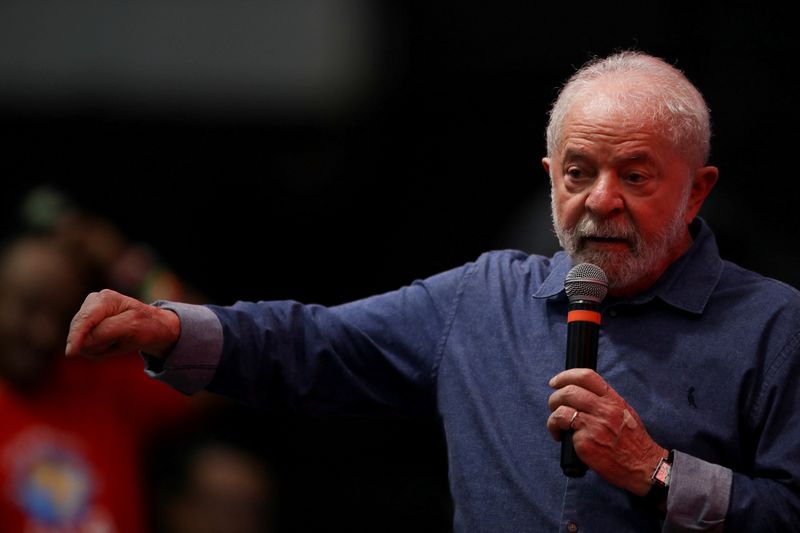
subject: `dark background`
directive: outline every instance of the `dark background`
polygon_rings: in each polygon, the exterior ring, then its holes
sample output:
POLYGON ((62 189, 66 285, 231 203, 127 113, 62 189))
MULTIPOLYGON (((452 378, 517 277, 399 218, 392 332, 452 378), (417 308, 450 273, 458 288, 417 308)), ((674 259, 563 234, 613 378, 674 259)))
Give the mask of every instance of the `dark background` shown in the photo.
MULTIPOLYGON (((0 114, 3 234, 16 231, 22 198, 35 184, 55 184, 81 206, 110 218, 133 240, 150 243, 173 268, 216 303, 279 298, 333 304, 385 291, 473 259, 487 249, 518 248, 545 255, 556 249, 549 225, 547 178, 540 164, 546 113, 559 85, 586 59, 622 48, 638 48, 676 63, 706 95, 713 119, 712 162, 721 169, 721 180, 703 210, 727 258, 798 287, 800 259, 795 251, 797 119, 797 36, 795 17, 776 5, 647 3, 421 2, 310 0, 291 2, 75 2, 66 7, 54 2, 19 0, 0 4, 0 114)), ((440 494, 445 472, 444 450, 434 423, 281 420, 276 421, 284 461, 298 469, 286 503, 311 529, 330 519, 354 530, 373 530, 371 520, 402 515, 413 522, 435 524, 441 507, 427 493, 440 494)))

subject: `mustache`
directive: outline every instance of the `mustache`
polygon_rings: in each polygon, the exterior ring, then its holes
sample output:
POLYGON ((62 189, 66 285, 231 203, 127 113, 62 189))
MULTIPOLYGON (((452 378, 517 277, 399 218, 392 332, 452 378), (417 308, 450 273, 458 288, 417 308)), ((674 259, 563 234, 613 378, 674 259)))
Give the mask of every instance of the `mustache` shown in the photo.
POLYGON ((589 216, 583 216, 572 229, 573 236, 580 240, 584 240, 588 238, 612 239, 629 241, 634 244, 638 243, 639 237, 639 233, 636 227, 631 221, 623 219, 607 220, 597 220, 589 216))

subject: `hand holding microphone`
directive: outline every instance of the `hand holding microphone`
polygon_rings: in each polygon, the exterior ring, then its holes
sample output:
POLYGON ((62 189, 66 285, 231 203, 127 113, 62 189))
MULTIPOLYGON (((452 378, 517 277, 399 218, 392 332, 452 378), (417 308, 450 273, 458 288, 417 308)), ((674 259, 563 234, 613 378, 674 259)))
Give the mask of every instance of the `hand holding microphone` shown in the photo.
POLYGON ((585 263, 574 267, 566 276, 565 287, 569 300, 566 364, 566 370, 551 379, 548 385, 556 389, 547 402, 552 412, 546 424, 553 438, 562 442, 561 465, 564 474, 569 477, 582 477, 589 467, 610 483, 640 496, 646 495, 652 485, 651 475, 660 458, 667 457, 667 451, 652 440, 636 411, 596 372, 600 318, 600 304, 607 294, 607 279, 601 268, 585 263))

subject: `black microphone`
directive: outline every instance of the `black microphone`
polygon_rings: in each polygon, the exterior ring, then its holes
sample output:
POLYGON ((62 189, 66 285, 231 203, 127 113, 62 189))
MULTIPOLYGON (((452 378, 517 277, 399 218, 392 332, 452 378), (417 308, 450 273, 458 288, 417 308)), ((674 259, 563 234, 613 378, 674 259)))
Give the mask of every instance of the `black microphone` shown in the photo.
MULTIPOLYGON (((567 334, 566 369, 577 368, 589 368, 596 371, 597 363, 598 341, 599 328, 601 321, 600 304, 608 292, 608 279, 602 269, 591 263, 583 263, 572 267, 565 279, 565 290, 569 300, 567 334)), ((576 454, 573 444, 573 429, 562 432, 561 469, 567 477, 581 477, 585 475, 587 467, 576 454)))

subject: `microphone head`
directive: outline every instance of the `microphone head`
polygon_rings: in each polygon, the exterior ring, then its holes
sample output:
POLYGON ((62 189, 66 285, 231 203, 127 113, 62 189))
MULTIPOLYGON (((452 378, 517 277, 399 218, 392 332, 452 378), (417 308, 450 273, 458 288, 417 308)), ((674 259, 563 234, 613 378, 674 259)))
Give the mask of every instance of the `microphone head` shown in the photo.
POLYGON ((573 267, 568 273, 565 279, 565 290, 570 302, 572 303, 583 300, 599 303, 604 299, 608 291, 608 280, 606 275, 600 267, 590 263, 582 263, 573 267))

